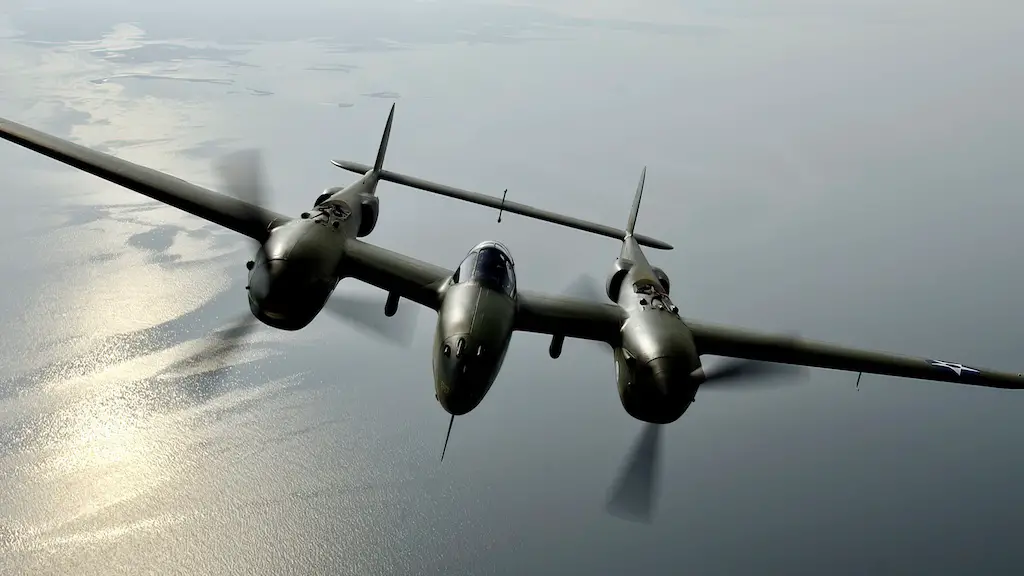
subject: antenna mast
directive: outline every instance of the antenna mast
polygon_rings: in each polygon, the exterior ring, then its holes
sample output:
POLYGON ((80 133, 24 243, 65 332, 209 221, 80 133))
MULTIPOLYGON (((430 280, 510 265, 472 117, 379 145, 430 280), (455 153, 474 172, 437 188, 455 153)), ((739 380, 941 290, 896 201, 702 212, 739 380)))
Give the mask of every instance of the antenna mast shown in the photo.
POLYGON ((441 460, 443 461, 447 446, 450 436, 454 420, 454 415, 452 415, 451 418, 445 439, 444 445, 441 456, 441 460))

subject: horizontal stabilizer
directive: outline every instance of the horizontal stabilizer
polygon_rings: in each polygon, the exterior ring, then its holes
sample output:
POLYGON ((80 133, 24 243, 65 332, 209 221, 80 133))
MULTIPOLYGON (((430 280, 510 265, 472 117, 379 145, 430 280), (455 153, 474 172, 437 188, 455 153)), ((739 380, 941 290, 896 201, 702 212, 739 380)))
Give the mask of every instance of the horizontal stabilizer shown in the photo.
MULTIPOLYGON (((379 175, 380 180, 415 188, 436 194, 533 218, 621 240, 627 232, 613 227, 595 223, 491 196, 436 183, 386 170, 380 170, 379 175)), ((359 174, 364 174, 373 168, 364 164, 342 160, 331 160, 334 165, 345 170, 359 174)), ((643 235, 634 235, 634 239, 641 245, 657 249, 670 250, 674 248, 671 244, 643 235)))

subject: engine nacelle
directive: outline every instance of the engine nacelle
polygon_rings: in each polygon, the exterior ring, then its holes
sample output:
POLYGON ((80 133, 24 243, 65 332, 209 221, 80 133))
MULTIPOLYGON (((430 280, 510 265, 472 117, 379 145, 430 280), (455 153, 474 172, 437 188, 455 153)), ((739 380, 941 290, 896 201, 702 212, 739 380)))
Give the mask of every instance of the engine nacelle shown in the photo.
POLYGON ((374 229, 377 222, 379 210, 379 201, 376 196, 364 195, 361 200, 361 215, 359 228, 357 234, 358 237, 363 237, 369 235, 374 229))
POLYGON ((606 281, 606 294, 610 300, 614 302, 618 301, 619 293, 622 282, 626 274, 633 264, 631 260, 617 259, 613 266, 613 270, 609 275, 606 281))
POLYGON ((313 205, 314 209, 317 205, 318 206, 324 202, 333 195, 338 192, 344 189, 343 187, 337 186, 325 189, 315 200, 313 205))
POLYGON ((668 276, 663 270, 658 267, 653 267, 653 271, 656 277, 664 289, 666 294, 670 294, 670 281, 668 276))

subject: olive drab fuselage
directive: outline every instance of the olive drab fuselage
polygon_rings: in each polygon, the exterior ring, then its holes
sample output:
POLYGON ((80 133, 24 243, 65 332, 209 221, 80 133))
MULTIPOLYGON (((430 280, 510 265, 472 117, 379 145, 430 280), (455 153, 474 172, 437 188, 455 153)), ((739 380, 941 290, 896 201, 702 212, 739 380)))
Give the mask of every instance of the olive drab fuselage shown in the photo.
POLYGON ((516 313, 514 264, 506 248, 495 242, 483 242, 473 249, 445 285, 439 310, 434 339, 433 366, 436 398, 443 408, 453 416, 465 414, 478 406, 493 384, 503 364, 513 331, 516 313))

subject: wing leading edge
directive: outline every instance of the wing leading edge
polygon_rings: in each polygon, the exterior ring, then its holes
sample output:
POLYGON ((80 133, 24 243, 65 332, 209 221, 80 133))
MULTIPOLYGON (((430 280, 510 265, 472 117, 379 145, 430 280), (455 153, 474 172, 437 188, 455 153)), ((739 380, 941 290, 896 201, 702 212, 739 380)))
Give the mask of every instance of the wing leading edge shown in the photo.
MULTIPOLYGON (((439 309, 442 297, 441 292, 454 271, 358 240, 352 239, 347 241, 341 273, 435 310, 439 309)), ((605 342, 616 345, 623 318, 621 309, 617 306, 520 290, 517 296, 517 312, 514 330, 605 342)))
POLYGON ((621 340, 621 328, 625 318, 623 310, 617 305, 610 303, 599 303, 586 300, 521 291, 518 296, 518 305, 515 328, 520 331, 537 333, 603 342, 617 347, 621 340))
POLYGON ((441 299, 441 291, 453 271, 405 255, 354 239, 348 239, 340 271, 341 276, 354 278, 437 311, 440 307, 441 299))
POLYGON ((259 241, 265 241, 271 224, 287 222, 291 218, 232 197, 209 190, 168 174, 79 145, 0 117, 0 137, 26 148, 199 217, 259 241))
MULTIPOLYGON (((77 144, 0 117, 0 137, 28 149, 247 236, 261 242, 265 241, 270 227, 291 220, 287 216, 202 187, 162 172, 77 144)), ((343 275, 355 278, 436 310, 440 307, 441 290, 453 271, 354 239, 346 244, 343 275)), ((518 317, 516 329, 614 343, 621 323, 621 314, 617 307, 580 300, 520 292, 518 317)))
POLYGON ((779 335, 764 334, 735 328, 712 325, 689 320, 685 320, 693 335, 698 352, 704 354, 839 370, 892 376, 1004 389, 1024 389, 1024 375, 992 371, 966 366, 962 364, 932 359, 918 358, 851 348, 779 335))
MULTIPOLYGON (((1024 375, 975 368, 956 363, 841 347, 834 345, 713 325, 686 320, 694 336, 699 353, 840 370, 1007 389, 1024 389, 1024 375)), ((204 188, 168 174, 79 145, 0 117, 0 137, 26 148, 262 242, 272 224, 289 221, 286 216, 204 188)), ((600 341, 616 345, 623 318, 621 310, 615 305, 521 291, 519 297, 516 330, 600 341)), ((356 240, 349 240, 346 252, 346 274, 436 310, 440 304, 440 291, 452 271, 356 240)), ((395 182, 414 186, 422 182, 410 183, 396 177, 395 182)), ((504 209, 509 212, 510 203, 505 201, 504 209)), ((619 232, 602 230, 596 233, 619 232)))

